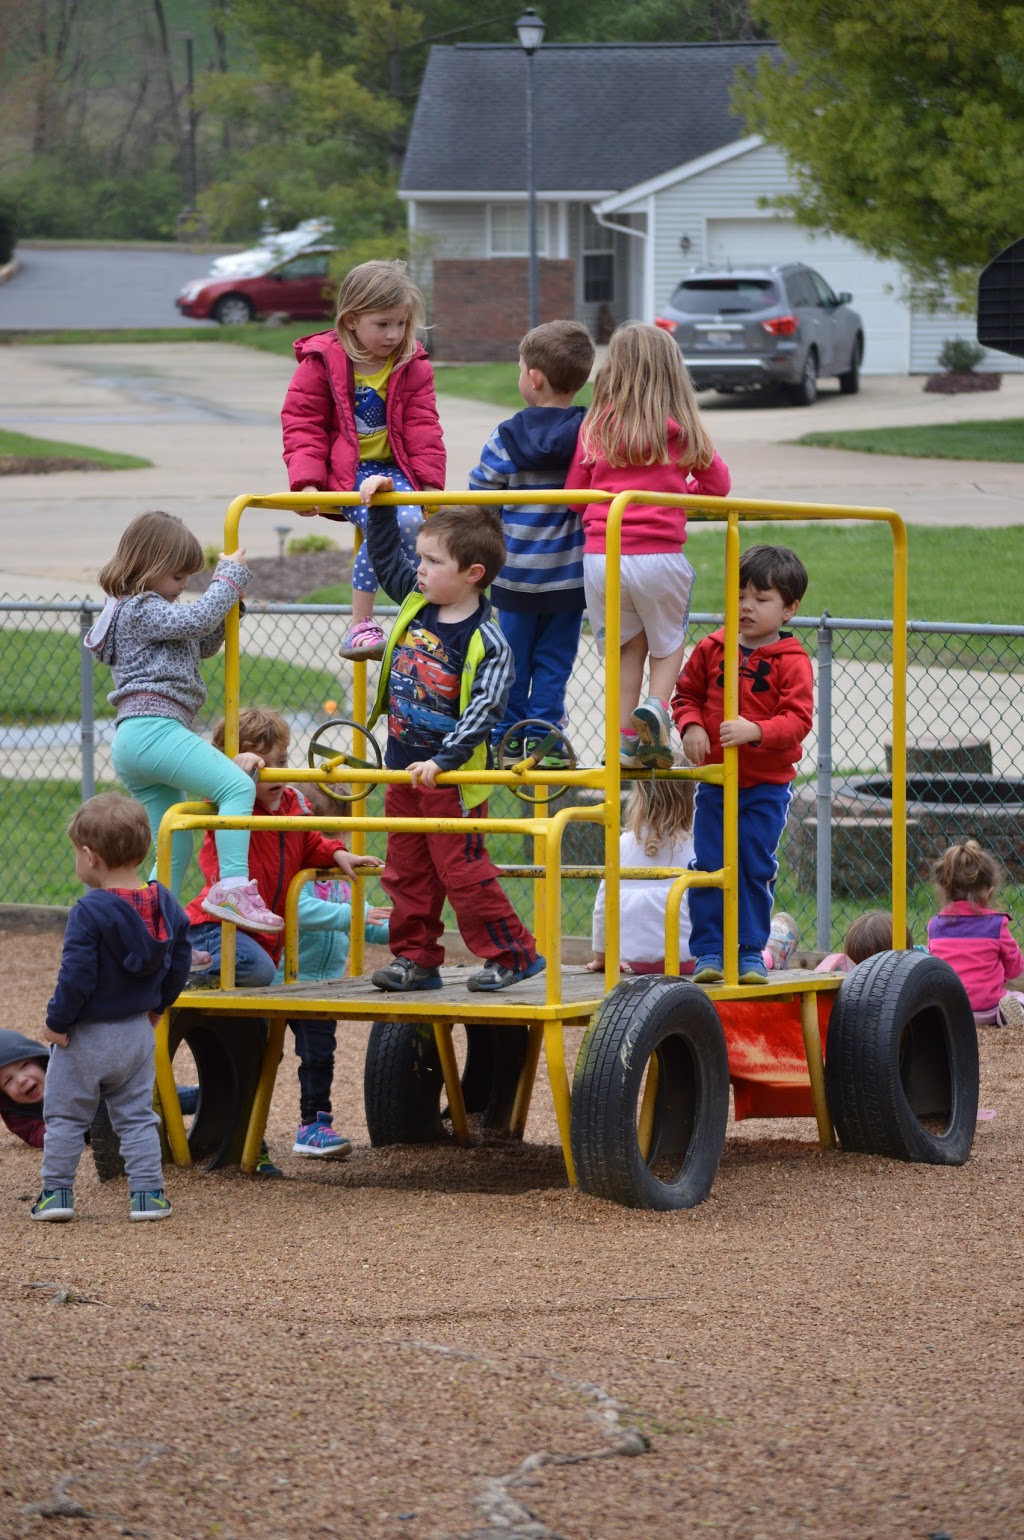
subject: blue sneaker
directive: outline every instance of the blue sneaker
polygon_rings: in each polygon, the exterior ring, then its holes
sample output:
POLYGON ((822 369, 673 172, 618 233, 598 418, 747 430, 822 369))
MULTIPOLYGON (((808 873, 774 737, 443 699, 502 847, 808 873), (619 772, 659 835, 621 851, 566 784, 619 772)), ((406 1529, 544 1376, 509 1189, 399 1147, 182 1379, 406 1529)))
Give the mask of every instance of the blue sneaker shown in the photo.
POLYGON ((298 1156, 321 1158, 345 1158, 351 1153, 351 1143, 347 1138, 337 1133, 331 1126, 331 1113, 319 1112, 312 1123, 299 1126, 292 1153, 298 1156))
POLYGON ((740 951, 738 962, 738 983, 747 985, 763 983, 767 982, 768 974, 761 952, 757 951, 740 951))
POLYGON ((74 1218, 74 1204, 72 1189, 43 1189, 32 1208, 29 1216, 34 1220, 57 1222, 67 1222, 74 1218))
POLYGON ((284 1171, 275 1164, 270 1156, 267 1144, 265 1140, 261 1143, 261 1149, 254 1170, 254 1176, 265 1178, 284 1178, 284 1171))
POLYGON ((695 983, 713 983, 722 982, 724 978, 723 961, 721 954, 707 954, 696 959, 693 977, 695 983))
POLYGON ((531 977, 542 971, 546 965, 545 958, 539 955, 525 968, 518 970, 503 966, 495 960, 489 961, 483 969, 471 975, 467 980, 467 988, 471 991, 480 991, 491 992, 501 990, 531 977))
POLYGON ((161 1220, 171 1217, 172 1208, 162 1189, 144 1191, 131 1192, 129 1219, 135 1221, 161 1220))

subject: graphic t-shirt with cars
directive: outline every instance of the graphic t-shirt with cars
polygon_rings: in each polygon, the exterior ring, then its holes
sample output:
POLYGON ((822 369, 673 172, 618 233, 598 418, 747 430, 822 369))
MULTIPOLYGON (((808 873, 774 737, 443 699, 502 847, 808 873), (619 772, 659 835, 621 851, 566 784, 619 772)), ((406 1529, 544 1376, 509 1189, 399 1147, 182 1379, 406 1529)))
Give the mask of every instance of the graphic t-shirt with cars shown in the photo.
POLYGON ((388 768, 402 769, 415 762, 433 758, 458 720, 462 673, 470 639, 481 622, 481 606, 468 617, 452 624, 438 621, 438 606, 428 604, 414 617, 393 650, 389 679, 388 708, 388 738, 384 762, 388 768))

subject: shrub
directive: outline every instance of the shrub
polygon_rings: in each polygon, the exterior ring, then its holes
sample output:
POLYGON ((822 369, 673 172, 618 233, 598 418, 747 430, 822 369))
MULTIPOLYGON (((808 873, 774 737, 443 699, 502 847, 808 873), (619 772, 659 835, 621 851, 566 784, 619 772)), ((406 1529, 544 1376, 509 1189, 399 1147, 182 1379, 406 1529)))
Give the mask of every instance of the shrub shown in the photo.
POLYGON ((206 569, 212 570, 216 567, 220 554, 220 547, 215 544, 207 544, 203 549, 204 564, 206 569))
POLYGON ((939 365, 944 371, 954 373, 970 373, 984 356, 984 349, 977 342, 967 338, 952 338, 944 342, 938 356, 939 365))
POLYGON ((17 238, 18 230, 17 208, 13 199, 0 195, 0 265, 7 263, 13 254, 17 238))
POLYGON ((318 534, 311 534, 306 536, 296 537, 290 540, 287 545, 287 553, 291 555, 316 554, 337 549, 336 542, 327 536, 318 534))

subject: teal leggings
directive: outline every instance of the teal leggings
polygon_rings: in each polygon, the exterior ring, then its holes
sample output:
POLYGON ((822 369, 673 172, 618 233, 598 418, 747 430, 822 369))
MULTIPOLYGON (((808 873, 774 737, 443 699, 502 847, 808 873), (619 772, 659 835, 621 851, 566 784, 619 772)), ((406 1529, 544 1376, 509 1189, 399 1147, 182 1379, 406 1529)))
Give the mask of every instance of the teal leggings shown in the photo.
MULTIPOLYGON (((162 816, 174 804, 185 800, 212 800, 222 816, 249 816, 254 809, 255 783, 235 762, 175 719, 160 717, 130 717, 117 726, 112 753, 113 767, 126 790, 145 806, 155 843, 162 816)), ((220 877, 248 877, 248 830, 222 830, 215 833, 220 877)), ((178 898, 194 845, 192 832, 183 831, 173 834, 171 888, 178 898)))

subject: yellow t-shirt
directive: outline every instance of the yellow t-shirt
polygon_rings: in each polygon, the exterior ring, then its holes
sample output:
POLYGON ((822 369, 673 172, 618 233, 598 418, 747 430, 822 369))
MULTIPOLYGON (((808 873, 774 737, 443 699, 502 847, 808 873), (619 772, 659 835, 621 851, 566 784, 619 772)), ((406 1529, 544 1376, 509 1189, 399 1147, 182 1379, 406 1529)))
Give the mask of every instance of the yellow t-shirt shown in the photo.
POLYGON ((389 378, 394 366, 394 359, 392 355, 376 373, 354 372, 355 393, 354 408, 361 461, 389 461, 393 458, 387 432, 386 401, 389 378))

